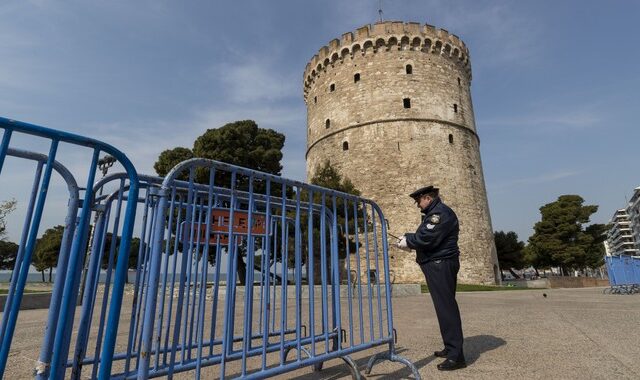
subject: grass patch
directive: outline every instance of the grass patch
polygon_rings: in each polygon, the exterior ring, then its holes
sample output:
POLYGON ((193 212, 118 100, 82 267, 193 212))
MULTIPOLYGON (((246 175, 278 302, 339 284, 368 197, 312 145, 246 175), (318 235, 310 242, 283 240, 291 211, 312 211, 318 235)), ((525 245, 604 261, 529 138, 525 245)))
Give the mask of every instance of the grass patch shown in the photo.
MULTIPOLYGON (((487 285, 465 284, 457 284, 456 292, 461 292, 486 291, 494 291, 517 290, 526 290, 531 288, 526 288, 511 286, 497 286, 487 285)), ((421 293, 429 293, 429 290, 427 284, 421 284, 421 293)))

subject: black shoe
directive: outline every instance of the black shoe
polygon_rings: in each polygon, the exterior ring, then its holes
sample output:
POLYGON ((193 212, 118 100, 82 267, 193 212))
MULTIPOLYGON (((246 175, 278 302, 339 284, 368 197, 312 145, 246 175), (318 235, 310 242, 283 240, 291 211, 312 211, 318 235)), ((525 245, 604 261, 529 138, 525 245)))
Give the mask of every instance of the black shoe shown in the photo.
POLYGON ((463 360, 459 361, 455 361, 451 359, 447 359, 441 363, 437 365, 438 370, 444 371, 448 371, 460 369, 466 367, 466 362, 463 360))
POLYGON ((442 358, 446 358, 447 356, 448 351, 445 349, 444 349, 440 351, 436 351, 432 354, 434 354, 434 356, 442 358))

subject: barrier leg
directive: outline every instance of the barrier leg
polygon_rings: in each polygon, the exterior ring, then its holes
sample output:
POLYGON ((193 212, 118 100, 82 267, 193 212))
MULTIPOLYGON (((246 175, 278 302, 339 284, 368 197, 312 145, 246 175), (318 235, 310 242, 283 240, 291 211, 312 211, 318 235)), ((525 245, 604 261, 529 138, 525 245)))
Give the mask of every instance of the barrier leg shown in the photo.
POLYGON ((413 375, 416 380, 421 380, 419 372, 415 365, 405 358, 396 354, 394 349, 392 346, 389 351, 382 352, 374 354, 370 359, 367 365, 365 372, 366 375, 369 375, 375 363, 382 360, 388 360, 393 362, 397 362, 405 364, 411 370, 413 375))
POLYGON ((348 366, 350 370, 353 379, 355 380, 359 380, 361 379, 361 375, 356 364, 350 356, 346 355, 341 357, 341 358, 348 366))

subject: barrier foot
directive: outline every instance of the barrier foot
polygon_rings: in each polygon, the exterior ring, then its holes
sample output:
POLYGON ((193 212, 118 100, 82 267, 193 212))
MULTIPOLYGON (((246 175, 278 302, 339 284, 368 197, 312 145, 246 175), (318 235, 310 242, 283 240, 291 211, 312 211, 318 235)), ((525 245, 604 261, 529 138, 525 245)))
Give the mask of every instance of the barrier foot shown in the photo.
MULTIPOLYGON (((296 349, 298 348, 294 347, 290 347, 285 350, 284 357, 285 362, 287 361, 288 355, 291 350, 296 349)), ((305 354, 306 354, 307 358, 311 358, 311 354, 310 353, 305 347, 301 347, 300 350, 301 351, 305 354)))
POLYGON ((350 356, 346 355, 341 357, 341 358, 349 367, 353 380, 361 380, 361 376, 357 366, 356 364, 350 356))
POLYGON ((411 370, 413 375, 416 380, 422 380, 417 368, 407 359, 392 352, 381 352, 373 355, 370 359, 367 365, 365 372, 366 375, 369 375, 376 361, 387 360, 394 362, 399 362, 405 364, 411 370))

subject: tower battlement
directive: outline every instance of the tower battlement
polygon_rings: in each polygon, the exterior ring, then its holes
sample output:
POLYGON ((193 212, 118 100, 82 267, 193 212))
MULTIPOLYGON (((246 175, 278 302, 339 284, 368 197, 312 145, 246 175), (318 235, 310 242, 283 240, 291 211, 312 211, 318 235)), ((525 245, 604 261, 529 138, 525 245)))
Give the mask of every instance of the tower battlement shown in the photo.
POLYGON ((468 49, 460 38, 444 29, 437 28, 431 25, 408 22, 387 21, 363 26, 354 32, 344 33, 340 39, 334 39, 324 46, 312 58, 306 66, 304 73, 304 88, 305 100, 309 89, 318 75, 331 66, 342 62, 347 58, 352 58, 357 54, 365 55, 374 54, 382 50, 387 51, 394 50, 406 50, 419 51, 431 54, 437 54, 448 58, 454 63, 463 67, 468 76, 467 80, 471 81, 471 68, 468 49))

